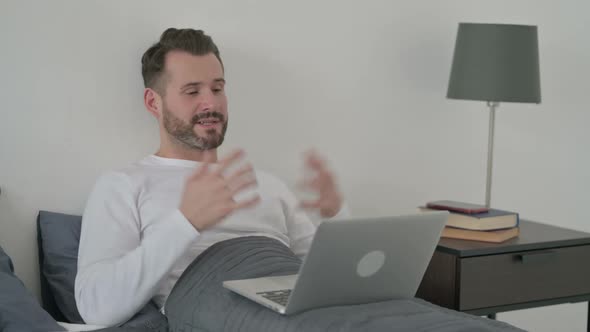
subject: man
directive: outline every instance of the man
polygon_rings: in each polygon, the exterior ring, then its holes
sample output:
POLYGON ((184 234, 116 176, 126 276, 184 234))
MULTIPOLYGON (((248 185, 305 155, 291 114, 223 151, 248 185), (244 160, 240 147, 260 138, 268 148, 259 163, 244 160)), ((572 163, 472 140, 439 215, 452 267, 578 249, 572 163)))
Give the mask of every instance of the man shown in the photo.
POLYGON ((265 236, 282 242, 300 257, 306 255, 316 228, 300 207, 317 209, 324 219, 347 215, 334 177, 320 157, 313 153, 306 157, 307 166, 315 170, 315 177, 304 184, 318 193, 318 200, 299 203, 286 185, 272 175, 254 170, 250 164, 240 165, 244 152, 238 150, 218 160, 217 149, 223 142, 228 123, 228 115, 223 64, 218 49, 210 37, 198 30, 170 28, 163 33, 159 41, 146 51, 142 59, 142 72, 145 86, 144 101, 147 110, 158 120, 160 131, 160 147, 157 152, 126 168, 103 175, 97 182, 90 196, 84 213, 80 243, 75 291, 78 310, 86 323, 111 326, 125 322, 152 299, 161 309, 173 287, 189 264, 204 250, 221 241, 244 236, 265 236))

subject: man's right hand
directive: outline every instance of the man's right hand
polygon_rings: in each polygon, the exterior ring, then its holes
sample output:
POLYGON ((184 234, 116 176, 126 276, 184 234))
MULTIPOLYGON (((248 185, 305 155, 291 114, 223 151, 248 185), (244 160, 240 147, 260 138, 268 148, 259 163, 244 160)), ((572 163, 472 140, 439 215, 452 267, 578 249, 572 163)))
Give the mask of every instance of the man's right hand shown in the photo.
POLYGON ((205 160, 203 164, 187 179, 181 203, 180 210, 195 228, 200 232, 218 223, 225 217, 234 211, 252 206, 258 203, 260 199, 259 194, 237 203, 233 197, 240 192, 257 184, 252 165, 248 163, 227 176, 223 174, 243 156, 243 151, 237 150, 220 161, 217 169, 211 170, 210 160, 205 160))

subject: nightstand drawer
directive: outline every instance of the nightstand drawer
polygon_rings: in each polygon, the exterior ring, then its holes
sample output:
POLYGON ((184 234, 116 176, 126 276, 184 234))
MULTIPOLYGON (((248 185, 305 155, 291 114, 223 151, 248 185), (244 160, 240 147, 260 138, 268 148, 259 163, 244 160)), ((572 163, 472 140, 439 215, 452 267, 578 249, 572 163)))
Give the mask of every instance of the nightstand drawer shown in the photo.
POLYGON ((460 279, 459 310, 468 310, 497 306, 590 293, 590 245, 528 251, 512 253, 464 258, 459 259, 460 279))

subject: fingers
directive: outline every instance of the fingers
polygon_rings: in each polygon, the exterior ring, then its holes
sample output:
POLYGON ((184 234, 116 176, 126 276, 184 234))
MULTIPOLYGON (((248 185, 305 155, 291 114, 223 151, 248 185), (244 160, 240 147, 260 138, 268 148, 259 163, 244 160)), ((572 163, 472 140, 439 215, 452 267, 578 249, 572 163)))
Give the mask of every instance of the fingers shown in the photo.
POLYGON ((202 163, 197 169, 189 178, 189 180, 194 180, 202 177, 203 176, 208 173, 210 164, 215 162, 215 155, 212 151, 206 150, 203 153, 203 159, 202 163))
POLYGON ((189 181, 191 180, 195 180, 200 178, 206 174, 208 173, 209 165, 209 163, 205 162, 201 164, 193 174, 189 177, 189 181))
POLYGON ((230 189, 230 190, 232 197, 236 195, 238 193, 244 190, 252 187, 256 187, 257 183, 256 179, 247 179, 249 180, 245 180, 240 183, 238 183, 235 187, 230 189))
POLYGON ((310 189, 315 191, 319 191, 321 189, 322 185, 322 179, 319 177, 317 177, 313 179, 300 181, 297 185, 300 189, 305 190, 310 189))
POLYGON ((330 171, 326 170, 318 171, 313 178, 305 179, 299 182, 298 182, 297 186, 302 189, 310 189, 318 191, 330 186, 333 184, 333 175, 330 171))
POLYGON ((300 206, 305 209, 317 209, 321 207, 320 199, 315 201, 302 201, 300 202, 300 206))
POLYGON ((251 207, 259 203, 260 199, 260 197, 257 193, 256 195, 252 197, 239 202, 235 202, 234 205, 233 210, 235 210, 247 208, 251 207))
MULTIPOLYGON (((203 160, 201 165, 197 169, 189 178, 189 180, 194 180, 199 178, 209 173, 210 165, 216 161, 214 152, 207 150, 203 152, 203 160)), ((220 159, 219 165, 213 175, 222 176, 225 171, 231 166, 239 160, 244 154, 243 150, 237 149, 227 156, 221 160, 220 159)), ((236 172, 234 178, 238 178, 250 172, 253 172, 253 168, 251 164, 248 164, 236 172)))
POLYGON ((323 170, 327 167, 325 162, 315 150, 310 150, 305 153, 305 162, 308 166, 314 170, 318 171, 323 170))
POLYGON ((252 165, 248 164, 243 166, 230 176, 227 179, 219 175, 215 176, 219 182, 217 188, 225 192, 222 197, 223 200, 229 200, 233 201, 234 196, 248 189, 256 187, 258 183, 257 179, 256 179, 252 165))
POLYGON ((237 201, 233 198, 238 192, 247 188, 251 186, 255 186, 256 183, 250 181, 246 183, 243 183, 240 187, 233 190, 226 188, 225 192, 216 196, 216 198, 210 204, 221 207, 223 209, 228 209, 227 215, 235 210, 244 208, 249 207, 258 203, 260 199, 259 194, 247 195, 251 197, 237 201))
POLYGON ((259 203, 261 199, 259 195, 256 194, 248 198, 238 201, 234 200, 230 195, 226 196, 226 199, 216 204, 223 212, 224 217, 229 214, 237 210, 248 208, 253 206, 259 203))
POLYGON ((248 176, 246 175, 251 175, 251 177, 254 177, 254 170, 252 164, 248 164, 243 166, 226 179, 229 183, 233 183, 244 177, 248 176))
POLYGON ((216 171, 215 173, 218 175, 223 175, 224 172, 231 166, 243 157, 244 153, 244 151, 240 149, 234 151, 227 156, 220 160, 219 167, 216 171))

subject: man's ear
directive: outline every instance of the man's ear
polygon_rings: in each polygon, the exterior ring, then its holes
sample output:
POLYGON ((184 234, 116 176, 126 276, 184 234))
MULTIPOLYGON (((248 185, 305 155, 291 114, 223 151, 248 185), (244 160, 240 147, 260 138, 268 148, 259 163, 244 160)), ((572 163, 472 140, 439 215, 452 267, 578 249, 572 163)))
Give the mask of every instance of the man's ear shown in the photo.
POLYGON ((150 88, 145 88, 144 93, 144 103, 148 112, 152 114, 156 119, 160 119, 162 114, 162 107, 163 101, 160 95, 154 90, 150 88))

